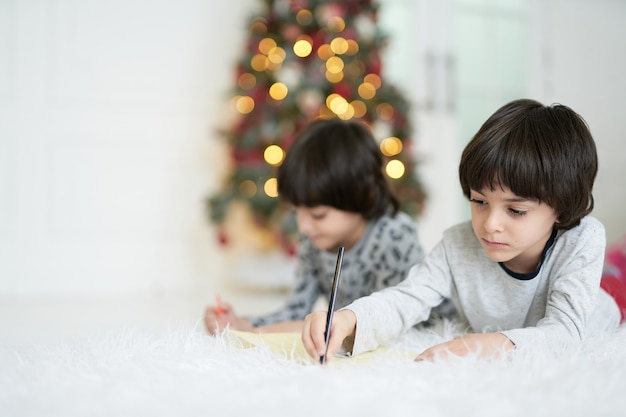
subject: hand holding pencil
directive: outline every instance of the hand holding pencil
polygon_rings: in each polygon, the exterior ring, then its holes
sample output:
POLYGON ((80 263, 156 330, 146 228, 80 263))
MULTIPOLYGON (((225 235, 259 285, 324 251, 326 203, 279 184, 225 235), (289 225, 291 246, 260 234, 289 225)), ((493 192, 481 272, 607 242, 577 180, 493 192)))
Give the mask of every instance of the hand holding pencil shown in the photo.
POLYGON ((349 335, 354 334, 354 330, 356 326, 356 318, 353 312, 349 311, 343 311, 336 314, 341 314, 341 323, 337 324, 333 321, 335 306, 335 302, 340 280, 341 270, 345 248, 341 246, 338 251, 338 255, 333 280, 331 292, 329 299, 329 306, 325 316, 322 336, 320 336, 319 326, 321 326, 324 312, 318 312, 308 315, 305 319, 302 334, 302 340, 306 350, 313 357, 319 357, 320 362, 323 366, 329 358, 333 356, 340 350, 343 340, 349 335), (343 333, 347 329, 349 333, 343 333))
POLYGON ((354 337, 356 326, 356 316, 351 310, 341 310, 334 313, 327 350, 326 345, 325 332, 327 320, 327 311, 319 311, 309 314, 305 319, 302 332, 302 341, 305 348, 309 355, 317 360, 325 354, 327 362, 337 354, 340 350, 343 342, 346 337, 354 337))

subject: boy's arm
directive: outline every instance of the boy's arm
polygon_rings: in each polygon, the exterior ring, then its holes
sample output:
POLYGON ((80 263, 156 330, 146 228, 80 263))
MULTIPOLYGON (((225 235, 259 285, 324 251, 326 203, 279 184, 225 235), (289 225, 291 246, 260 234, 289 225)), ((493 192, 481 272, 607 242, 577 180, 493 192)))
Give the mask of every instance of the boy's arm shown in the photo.
POLYGON ((406 279, 399 284, 376 292, 366 297, 362 297, 344 308, 354 312, 358 324, 356 328, 352 354, 354 355, 373 350, 382 345, 391 342, 402 333, 415 325, 427 320, 433 307, 440 305, 445 298, 451 298, 451 274, 447 263, 444 243, 440 242, 421 263, 412 267, 406 279))
POLYGON ((514 348, 513 342, 501 333, 475 333, 456 337, 453 340, 435 345, 427 349, 415 358, 416 361, 427 360, 444 359, 451 355, 454 356, 464 356, 474 354, 480 357, 487 358, 496 357, 514 348))

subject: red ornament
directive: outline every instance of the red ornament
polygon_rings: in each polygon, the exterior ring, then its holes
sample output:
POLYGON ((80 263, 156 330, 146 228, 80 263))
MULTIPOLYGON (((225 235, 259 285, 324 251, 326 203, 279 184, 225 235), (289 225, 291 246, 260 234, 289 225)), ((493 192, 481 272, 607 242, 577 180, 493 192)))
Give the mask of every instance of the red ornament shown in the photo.
POLYGON ((263 150, 257 149, 252 149, 233 148, 231 151, 231 157, 234 162, 238 164, 246 166, 259 164, 264 161, 263 150))
POLYGON ((343 37, 347 40, 352 40, 356 41, 358 40, 358 36, 357 32, 353 29, 348 27, 342 32, 342 37, 343 37))
POLYGON ((295 257, 297 254, 297 245, 290 237, 283 233, 278 234, 278 240, 285 254, 289 257, 295 257))
POLYGON ((286 254, 290 257, 295 257, 297 254, 297 249, 295 245, 293 244, 288 244, 285 250, 286 254))
POLYGON ((220 229, 217 234, 217 239, 220 246, 224 247, 228 245, 229 241, 228 235, 227 234, 224 230, 220 229))
POLYGON ((255 104, 255 106, 260 104, 266 98, 267 94, 267 87, 261 84, 256 84, 252 89, 248 91, 248 95, 254 100, 255 104))
POLYGON ((372 1, 368 0, 344 0, 342 3, 348 13, 353 14, 357 14, 366 6, 370 6, 372 1))
POLYGON ((307 7, 308 0, 291 0, 291 4, 292 10, 297 11, 298 11, 307 7))
POLYGON ((321 45, 322 45, 326 42, 325 38, 325 34, 321 31, 319 30, 309 34, 310 37, 311 35, 313 51, 317 55, 317 51, 321 45))
POLYGON ((345 99, 350 99, 353 95, 353 90, 349 83, 345 82, 340 82, 333 87, 333 92, 340 95, 341 96, 345 99))
POLYGON ((381 59, 378 53, 374 51, 374 52, 371 53, 370 59, 367 64, 367 72, 370 73, 375 74, 380 76, 382 68, 382 64, 381 59))
POLYGON ((246 72, 245 67, 244 69, 242 65, 238 65, 236 66, 235 75, 235 80, 238 81, 239 77, 246 72))

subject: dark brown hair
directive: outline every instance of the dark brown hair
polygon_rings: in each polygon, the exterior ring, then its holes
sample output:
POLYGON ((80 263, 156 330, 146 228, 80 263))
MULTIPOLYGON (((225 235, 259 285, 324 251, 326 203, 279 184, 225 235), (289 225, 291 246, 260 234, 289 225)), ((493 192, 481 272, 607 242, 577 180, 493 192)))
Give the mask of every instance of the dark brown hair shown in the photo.
POLYGON ((487 187, 492 191, 496 187, 507 187, 515 194, 524 198, 535 199, 548 205, 556 211, 558 223, 554 227, 567 230, 578 225, 581 219, 592 211, 594 204, 592 190, 598 167, 596 148, 593 138, 584 119, 567 106, 557 104, 547 107, 534 100, 521 99, 510 102, 498 109, 481 127, 463 151, 459 168, 460 183, 464 194, 469 198, 470 189, 479 191, 487 187))
POLYGON ((312 207, 320 205, 332 206, 337 209, 361 214, 366 219, 378 218, 391 209, 392 215, 398 211, 399 202, 392 192, 383 173, 383 159, 377 144, 370 129, 361 122, 336 119, 319 119, 310 123, 298 136, 287 152, 286 157, 277 172, 278 192, 282 199, 296 206, 305 206, 312 207))

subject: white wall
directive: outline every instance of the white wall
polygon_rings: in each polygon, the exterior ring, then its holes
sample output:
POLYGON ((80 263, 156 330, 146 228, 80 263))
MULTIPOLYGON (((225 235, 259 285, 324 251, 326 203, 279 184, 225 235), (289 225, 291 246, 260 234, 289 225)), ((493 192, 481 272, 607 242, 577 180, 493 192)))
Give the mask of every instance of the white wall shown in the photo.
POLYGON ((0 295, 23 294, 154 292, 208 287, 225 271, 211 228, 204 219, 203 200, 217 185, 218 173, 223 172, 223 149, 214 133, 224 115, 226 91, 233 79, 233 65, 243 45, 246 21, 254 0, 217 3, 198 0, 154 2, 146 0, 101 1, 59 0, 0 0, 0 295))
POLYGON ((533 95, 545 103, 560 102, 573 108, 587 121, 596 141, 599 160, 599 170, 594 189, 595 207, 593 214, 605 224, 609 244, 626 234, 626 128, 624 113, 626 89, 626 0, 535 0, 535 7, 535 56, 532 70, 534 82, 533 95))

